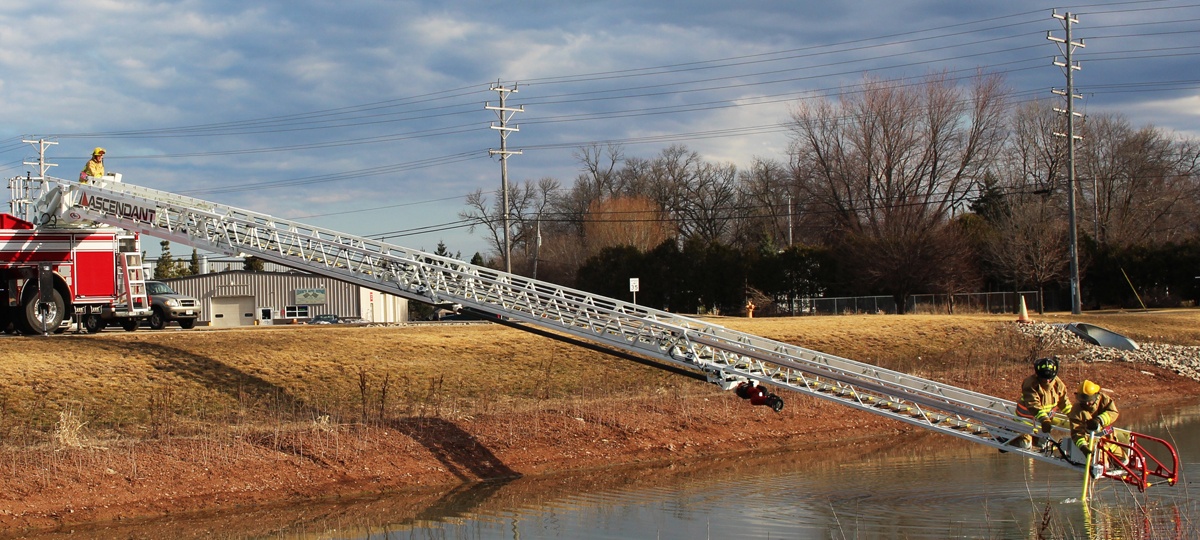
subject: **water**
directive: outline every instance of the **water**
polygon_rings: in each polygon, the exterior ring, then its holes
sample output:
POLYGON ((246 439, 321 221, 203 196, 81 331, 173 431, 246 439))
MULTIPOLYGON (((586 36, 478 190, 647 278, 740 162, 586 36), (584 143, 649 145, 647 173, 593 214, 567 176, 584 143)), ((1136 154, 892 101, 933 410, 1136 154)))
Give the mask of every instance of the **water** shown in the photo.
POLYGON ((1179 486, 1153 486, 1145 496, 1113 481, 1101 481, 1097 503, 1090 510, 1078 502, 1083 479, 1075 471, 1000 454, 992 449, 938 434, 909 434, 893 443, 866 443, 831 453, 814 450, 678 463, 657 469, 631 469, 485 483, 441 491, 423 491, 292 508, 266 508, 240 514, 152 522, 94 531, 74 531, 76 536, 262 538, 414 539, 697 539, 754 538, 767 539, 854 538, 861 539, 1090 537, 1095 538, 1200 538, 1200 504, 1190 496, 1191 478, 1200 478, 1200 406, 1192 406, 1164 419, 1130 420, 1132 429, 1174 441, 1184 470, 1179 486))

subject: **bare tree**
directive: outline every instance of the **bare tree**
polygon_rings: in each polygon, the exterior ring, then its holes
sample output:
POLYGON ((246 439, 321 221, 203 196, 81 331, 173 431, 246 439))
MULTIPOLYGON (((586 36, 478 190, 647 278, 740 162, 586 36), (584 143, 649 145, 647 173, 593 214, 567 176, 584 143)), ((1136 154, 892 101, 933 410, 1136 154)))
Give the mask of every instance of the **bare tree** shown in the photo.
POLYGON ((984 243, 984 256, 1001 278, 1013 284, 1015 289, 1024 286, 1037 286, 1039 291, 1038 312, 1045 312, 1044 289, 1046 285, 1066 276, 1068 267, 1067 224, 1054 200, 1049 197, 1018 197, 1005 206, 1000 217, 993 222, 991 231, 984 243))
POLYGON ((553 207, 563 227, 568 228, 580 239, 584 236, 584 228, 585 216, 594 203, 624 193, 622 190, 629 180, 617 166, 624 162, 622 147, 615 145, 605 146, 593 145, 579 148, 574 155, 583 170, 576 178, 574 183, 569 191, 555 199, 553 207))
POLYGON ((1081 212, 1082 216, 1097 214, 1099 231, 1095 231, 1100 241, 1118 246, 1179 241, 1188 231, 1196 213, 1191 203, 1194 196, 1197 156, 1195 147, 1186 141, 1176 140, 1162 130, 1152 127, 1134 130, 1125 118, 1112 114, 1091 115, 1085 124, 1081 170, 1093 179, 1090 187, 1085 181, 1081 187, 1092 193, 1085 202, 1092 212, 1081 212))
POLYGON ((787 247, 789 235, 788 226, 796 221, 790 215, 796 198, 792 188, 792 178, 789 174, 786 165, 778 161, 756 158, 748 169, 740 171, 738 177, 739 207, 741 211, 741 218, 737 223, 736 240, 744 244, 769 246, 779 250, 787 247))
POLYGON ((993 277, 1003 283, 1011 284, 1014 291, 1031 286, 1039 289, 1039 304, 1034 308, 1044 313, 1044 287, 1066 277, 1069 264, 1067 230, 1067 155, 1065 141, 1054 134, 1065 132, 1065 119, 1053 109, 1054 105, 1048 101, 1027 102, 1016 108, 1011 117, 1011 135, 1002 154, 993 162, 994 182, 987 186, 992 200, 984 210, 983 217, 988 224, 981 243, 981 258, 988 266, 993 277))
POLYGON ((934 249, 946 223, 963 205, 1004 140, 1003 103, 1000 78, 977 76, 968 98, 943 76, 930 76, 921 87, 906 87, 898 81, 866 80, 859 94, 843 94, 837 106, 827 100, 801 105, 792 114, 793 143, 791 149, 802 187, 834 217, 849 258, 846 267, 858 269, 864 282, 899 299, 920 289, 934 287, 940 269, 921 263, 925 258, 945 257, 934 249))
POLYGON ((1066 132, 1063 116, 1053 110, 1053 105, 1048 101, 1036 101, 1019 105, 1012 116, 1010 139, 999 159, 995 160, 995 168, 1007 191, 1018 195, 1029 194, 1065 193, 1067 162, 1066 147, 1061 138, 1054 134, 1066 132))
POLYGON ((684 239, 697 239, 707 243, 729 243, 732 239, 734 221, 738 214, 737 205, 738 195, 736 179, 737 175, 736 167, 730 163, 722 165, 706 163, 699 163, 695 173, 689 176, 683 187, 683 194, 677 212, 678 217, 677 224, 684 239))
MULTIPOLYGON (((559 189, 558 182, 551 178, 544 178, 536 182, 529 180, 509 186, 510 218, 510 240, 514 254, 513 261, 513 272, 526 274, 532 263, 531 258, 537 236, 537 221, 551 204, 555 194, 559 189)), ((467 209, 458 213, 460 218, 471 222, 469 232, 474 232, 477 227, 487 230, 487 241, 496 255, 503 254, 503 240, 504 234, 502 197, 497 196, 493 202, 479 190, 467 195, 465 202, 467 209)))
POLYGON ((646 172, 647 176, 637 184, 637 194, 647 196, 666 211, 675 224, 676 229, 682 233, 688 229, 683 224, 685 219, 684 208, 687 196, 688 185, 693 183, 693 176, 697 174, 703 162, 699 154, 681 145, 673 145, 663 150, 653 161, 646 172))
POLYGON ((576 186, 582 186, 596 199, 614 195, 622 191, 617 166, 623 162, 623 147, 611 144, 603 147, 598 144, 593 144, 589 146, 579 148, 573 155, 585 171, 578 176, 576 186))

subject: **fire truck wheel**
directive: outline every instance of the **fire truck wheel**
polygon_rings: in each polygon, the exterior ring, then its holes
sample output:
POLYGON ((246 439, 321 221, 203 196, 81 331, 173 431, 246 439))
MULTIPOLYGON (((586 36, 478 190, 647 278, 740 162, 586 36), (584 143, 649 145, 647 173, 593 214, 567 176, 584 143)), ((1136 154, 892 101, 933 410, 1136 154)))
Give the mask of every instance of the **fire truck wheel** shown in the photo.
POLYGON ((63 319, 66 307, 61 294, 56 289, 51 291, 50 301, 43 311, 39 306, 39 293, 33 289, 32 294, 27 294, 20 320, 21 330, 28 334, 37 334, 46 330, 52 332, 56 331, 63 319))
POLYGON ((85 315, 82 322, 86 332, 90 334, 100 332, 105 326, 105 322, 97 315, 85 315))
POLYGON ((137 330, 140 324, 140 320, 136 318, 126 318, 121 321, 121 326, 125 331, 130 332, 137 330))

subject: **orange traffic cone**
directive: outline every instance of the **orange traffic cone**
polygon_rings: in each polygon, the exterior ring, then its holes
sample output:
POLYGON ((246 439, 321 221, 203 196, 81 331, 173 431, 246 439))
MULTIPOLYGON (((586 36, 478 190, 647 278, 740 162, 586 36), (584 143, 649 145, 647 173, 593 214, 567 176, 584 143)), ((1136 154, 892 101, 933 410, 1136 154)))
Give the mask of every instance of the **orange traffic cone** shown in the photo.
POLYGON ((1028 315, 1025 300, 1023 296, 1020 296, 1019 312, 1017 322, 1020 323, 1028 323, 1032 322, 1028 315))

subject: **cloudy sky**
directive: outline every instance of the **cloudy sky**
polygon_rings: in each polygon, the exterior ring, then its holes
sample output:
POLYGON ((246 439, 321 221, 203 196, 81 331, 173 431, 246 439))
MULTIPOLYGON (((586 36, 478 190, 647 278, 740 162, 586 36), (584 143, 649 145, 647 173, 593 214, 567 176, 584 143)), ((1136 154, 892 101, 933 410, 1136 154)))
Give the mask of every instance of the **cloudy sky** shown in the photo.
POLYGON ((866 76, 915 81, 935 71, 965 82, 979 71, 1003 74, 1016 102, 1052 98, 1051 89, 1065 86, 1063 71, 1051 63, 1060 50, 1046 35, 1066 36, 1052 9, 1078 17, 1072 36, 1087 45, 1075 51, 1078 106, 1084 113, 1119 112, 1137 126, 1151 124, 1188 136, 1200 136, 1200 4, 1184 0, 1100 1, 1055 6, 1030 0, 1004 2, 907 0, 718 2, 706 0, 572 2, 554 1, 302 0, 43 0, 0 3, 0 177, 23 175, 36 151, 22 138, 45 138, 59 143, 48 152, 53 177, 75 178, 95 145, 107 148, 106 167, 131 182, 359 235, 380 237, 401 245, 432 250, 440 240, 465 257, 486 248, 478 232, 469 235, 457 215, 468 192, 499 189, 501 164, 487 152, 500 147, 496 113, 483 107, 499 103, 493 84, 518 88, 506 104, 526 110, 513 115, 509 149, 524 152, 509 159, 510 182, 554 177, 568 188, 580 170, 575 155, 582 145, 621 143, 627 156, 652 157, 668 145, 683 144, 710 160, 748 166, 754 157, 785 159, 788 111, 798 103, 850 90, 866 76))

